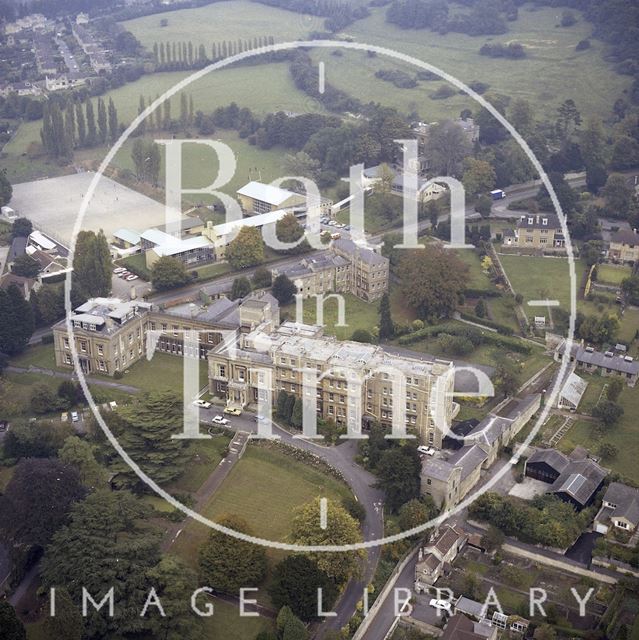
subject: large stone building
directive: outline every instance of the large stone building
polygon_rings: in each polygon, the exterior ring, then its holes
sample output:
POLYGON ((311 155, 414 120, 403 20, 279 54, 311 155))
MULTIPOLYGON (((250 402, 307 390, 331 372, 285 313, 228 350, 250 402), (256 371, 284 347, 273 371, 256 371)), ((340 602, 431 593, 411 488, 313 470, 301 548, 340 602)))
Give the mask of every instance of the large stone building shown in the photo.
POLYGON ((247 334, 240 334, 238 344, 220 344, 209 352, 209 389, 211 394, 232 405, 243 407, 257 402, 260 383, 268 379, 263 372, 270 372, 271 403, 275 403, 281 391, 303 398, 303 370, 317 371, 316 414, 323 419, 333 419, 337 424, 357 427, 369 418, 391 428, 394 415, 425 444, 441 447, 443 432, 451 424, 453 407, 452 396, 454 381, 454 370, 451 362, 390 355, 380 346, 339 340, 324 336, 321 327, 286 322, 274 331, 264 327, 247 334), (406 383, 399 400, 393 384, 401 376, 406 383), (348 402, 349 393, 353 395, 359 402, 348 402))
MULTIPOLYGON (((148 303, 135 300, 126 302, 115 298, 98 298, 90 300, 76 309, 72 317, 75 344, 83 372, 87 374, 95 373, 113 376, 116 372, 125 370, 146 356, 148 349, 178 356, 184 356, 185 331, 198 331, 198 358, 205 359, 209 350, 217 345, 227 336, 234 342, 240 332, 249 332, 259 325, 271 329, 279 325, 279 307, 276 300, 268 294, 250 296, 241 301, 231 301, 223 297, 203 304, 186 303, 167 308, 158 308, 148 303), (153 336, 154 345, 149 342, 149 336, 153 336)), ((65 320, 53 327, 56 366, 73 367, 69 337, 65 320)))
POLYGON ((565 251, 565 238, 558 218, 555 214, 545 213, 529 213, 521 215, 515 230, 507 229, 503 231, 504 246, 540 252, 548 251, 556 253, 565 251))
POLYGON ((333 242, 332 249, 337 255, 349 260, 351 264, 349 291, 358 297, 368 302, 378 300, 388 290, 389 280, 389 260, 377 252, 361 247, 349 239, 342 238, 333 242))

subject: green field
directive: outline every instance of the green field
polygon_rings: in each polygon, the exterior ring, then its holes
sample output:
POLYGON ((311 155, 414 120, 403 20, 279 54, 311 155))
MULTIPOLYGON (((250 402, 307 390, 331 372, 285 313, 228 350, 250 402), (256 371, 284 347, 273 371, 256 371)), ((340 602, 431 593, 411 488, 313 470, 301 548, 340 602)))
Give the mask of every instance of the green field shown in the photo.
MULTIPOLYGON (((520 7, 518 21, 508 23, 508 33, 492 37, 474 37, 456 33, 442 35, 426 30, 403 30, 384 21, 385 8, 372 9, 372 16, 348 26, 344 33, 359 42, 378 45, 413 56, 433 65, 467 83, 478 80, 491 85, 488 91, 528 99, 539 117, 556 117, 556 109, 566 98, 573 98, 582 114, 608 116, 612 96, 620 95, 630 84, 630 79, 614 73, 608 63, 603 60, 604 44, 595 39, 591 40, 591 49, 575 52, 576 43, 592 34, 592 25, 581 19, 571 28, 557 28, 562 11, 551 8, 532 9, 529 5, 520 7), (487 41, 494 43, 520 42, 527 49, 527 58, 523 60, 496 59, 479 55, 478 50, 487 41)), ((457 116, 462 108, 476 106, 472 99, 459 95, 443 100, 432 100, 429 96, 442 82, 421 82, 415 89, 397 89, 391 84, 373 77, 379 68, 394 68, 395 61, 380 55, 370 59, 365 53, 345 51, 342 57, 336 58, 327 50, 313 53, 314 59, 326 61, 326 81, 365 101, 379 101, 407 112, 415 111, 426 121, 457 116)), ((402 70, 412 74, 417 68, 404 63, 397 63, 402 70)))
POLYGON ((151 50, 155 42, 179 41, 192 42, 196 49, 202 43, 210 56, 212 43, 240 38, 245 39, 262 36, 273 36, 276 42, 292 41, 307 36, 310 31, 322 29, 323 19, 309 15, 293 14, 287 11, 241 0, 231 2, 219 2, 198 8, 160 13, 122 22, 122 26, 136 36, 144 46, 151 50), (165 27, 160 26, 162 19, 169 21, 165 27))
POLYGON ((632 274, 630 267, 624 266, 620 266, 609 264, 601 264, 597 266, 597 281, 603 284, 616 285, 620 285, 623 280, 631 276, 632 274))
MULTIPOLYGON (((626 388, 621 393, 619 401, 624 409, 624 414, 617 425, 610 427, 600 442, 593 438, 593 422, 578 420, 562 439, 559 444, 559 448, 566 453, 570 452, 576 445, 581 445, 596 455, 601 441, 609 442, 618 448, 618 454, 615 459, 603 461, 604 466, 635 482, 639 482, 639 470, 637 466, 637 459, 639 455, 639 428, 636 418, 639 413, 639 394, 637 388, 626 388)), ((606 379, 599 379, 595 376, 585 376, 591 383, 578 410, 586 412, 593 406, 606 379)))
MULTIPOLYGON (((249 447, 244 456, 236 465, 222 486, 202 512, 206 517, 214 519, 229 513, 240 515, 250 524, 255 535, 278 541, 288 541, 294 509, 320 496, 332 500, 339 500, 349 494, 348 488, 333 477, 278 451, 259 447, 249 447)), ((197 551, 208 535, 208 528, 198 523, 191 522, 183 531, 171 550, 194 566, 197 562, 197 551)))
POLYGON ((209 440, 200 440, 190 443, 191 462, 180 477, 168 487, 168 491, 173 494, 178 493, 195 493, 201 486, 221 461, 231 439, 228 434, 220 434, 209 440))

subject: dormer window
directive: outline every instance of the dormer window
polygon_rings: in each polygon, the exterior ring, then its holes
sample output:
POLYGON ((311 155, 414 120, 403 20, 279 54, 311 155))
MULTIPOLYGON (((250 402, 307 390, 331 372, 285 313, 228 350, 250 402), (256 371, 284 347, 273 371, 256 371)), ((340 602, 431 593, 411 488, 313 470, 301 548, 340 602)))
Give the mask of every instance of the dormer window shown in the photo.
POLYGON ((546 218, 542 218, 542 225, 543 225, 547 226, 548 222, 548 219, 546 218))
POLYGON ((531 225, 534 223, 534 218, 532 217, 528 217, 528 224, 531 225))

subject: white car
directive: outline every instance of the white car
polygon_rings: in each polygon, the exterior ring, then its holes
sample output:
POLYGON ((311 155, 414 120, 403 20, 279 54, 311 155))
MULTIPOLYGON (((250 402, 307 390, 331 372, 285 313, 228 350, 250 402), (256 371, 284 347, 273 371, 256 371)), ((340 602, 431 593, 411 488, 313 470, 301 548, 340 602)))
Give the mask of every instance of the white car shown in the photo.
POLYGON ((123 267, 118 267, 114 269, 113 268, 113 273, 116 274, 120 274, 127 270, 123 267))
POLYGON ((425 455, 433 456, 435 452, 435 451, 432 447, 424 446, 422 445, 417 448, 418 452, 425 455))
POLYGON ((439 610, 445 611, 451 614, 451 605, 449 601, 441 599, 431 599, 429 603, 430 606, 439 610))
POLYGON ((230 422, 230 421, 219 414, 212 419, 212 423, 221 425, 225 426, 231 423, 230 422))
POLYGON ((71 421, 74 423, 79 421, 79 417, 78 412, 74 411, 72 411, 70 415, 71 415, 71 421))
POLYGON ((332 219, 328 221, 327 226, 335 226, 337 225, 337 221, 332 219))
POLYGON ((138 276, 134 274, 131 274, 126 277, 127 282, 128 281, 132 281, 138 279, 138 276))
POLYGON ((197 400, 192 403, 196 406, 204 409, 208 409, 212 406, 211 403, 203 400, 197 400))

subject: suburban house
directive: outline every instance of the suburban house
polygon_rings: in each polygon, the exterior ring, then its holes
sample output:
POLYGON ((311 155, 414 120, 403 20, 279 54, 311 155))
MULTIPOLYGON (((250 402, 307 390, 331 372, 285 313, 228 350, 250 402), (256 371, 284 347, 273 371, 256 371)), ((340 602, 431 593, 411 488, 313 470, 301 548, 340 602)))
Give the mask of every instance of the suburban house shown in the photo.
POLYGON ((566 409, 572 411, 576 411, 588 385, 586 381, 573 372, 571 372, 568 376, 559 394, 557 405, 559 409, 566 409))
POLYGON ((37 291, 43 285, 38 279, 22 277, 10 272, 8 272, 1 276, 0 277, 0 289, 7 290, 10 286, 14 285, 19 289, 26 300, 29 300, 32 291, 37 291))
POLYGON ((475 621, 460 613, 456 613, 449 620, 440 638, 442 640, 496 640, 498 636, 498 628, 490 625, 485 622, 475 621))
POLYGON ((283 209, 298 207, 302 207, 306 205, 306 195, 296 193, 281 188, 255 181, 251 181, 236 192, 243 211, 249 215, 261 214, 283 209))
POLYGON ((26 254, 38 263, 40 271, 37 277, 41 280, 48 280, 62 276, 69 271, 71 271, 71 267, 67 265, 67 259, 56 256, 41 250, 29 244, 26 249, 26 254))
MULTIPOLYGON (((569 359, 576 367, 591 373, 598 373, 603 376, 617 375, 623 378, 628 386, 634 387, 639 377, 639 363, 632 357, 623 352, 616 354, 612 351, 600 352, 589 346, 584 347, 583 343, 572 343, 569 359)), ((555 360, 560 361, 566 349, 567 343, 564 339, 555 352, 555 360)))
POLYGON ((303 370, 317 371, 316 413, 321 418, 334 420, 337 424, 361 426, 363 419, 375 420, 387 429, 392 426, 394 412, 398 412, 408 430, 416 432, 424 444, 440 446, 443 434, 438 425, 450 425, 453 410, 452 393, 454 382, 452 362, 389 354, 380 346, 348 341, 339 341, 333 337, 323 336, 323 327, 286 322, 276 328, 261 326, 249 333, 240 333, 237 344, 221 343, 209 352, 209 390, 212 395, 238 407, 244 407, 257 401, 261 376, 270 373, 271 403, 275 403, 281 391, 303 398, 303 370), (393 380, 390 373, 400 372, 405 377, 407 402, 399 407, 393 405, 393 380), (350 393, 359 393, 360 403, 346 402, 350 393), (356 388, 348 382, 358 380, 356 388))
MULTIPOLYGON (((538 214, 529 213, 521 215, 514 232, 515 240, 511 245, 524 249, 547 250, 565 250, 565 239, 557 215, 548 213, 538 214)), ((508 235, 504 234, 505 239, 512 236, 509 232, 508 235)))
POLYGON ((414 590, 418 593, 428 590, 445 571, 447 565, 451 564, 466 543, 467 537, 463 531, 447 524, 435 532, 429 542, 420 547, 415 570, 414 590))
POLYGON ((617 482, 611 482, 604 495, 602 506, 594 521, 594 532, 607 534, 611 526, 633 533, 639 525, 639 489, 617 482))
POLYGON ((608 253, 609 259, 620 262, 635 262, 639 261, 639 234, 634 230, 619 230, 611 235, 608 253))
POLYGON ((524 471, 525 476, 539 480, 550 485, 547 492, 555 495, 564 501, 570 503, 579 511, 591 504, 596 494, 602 486, 608 471, 600 466, 593 460, 587 457, 587 452, 578 446, 572 453, 568 456, 554 449, 540 449, 534 452, 525 462, 524 471))

